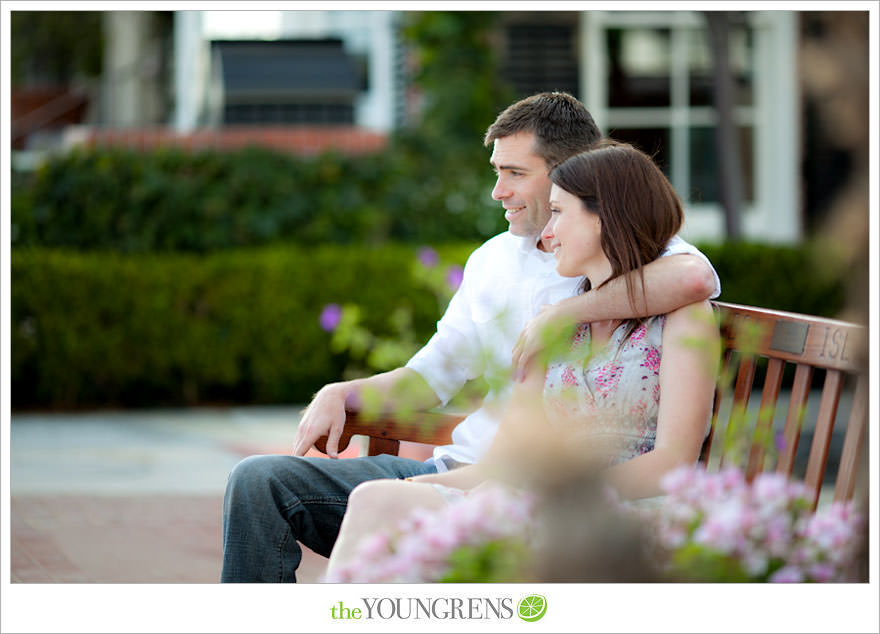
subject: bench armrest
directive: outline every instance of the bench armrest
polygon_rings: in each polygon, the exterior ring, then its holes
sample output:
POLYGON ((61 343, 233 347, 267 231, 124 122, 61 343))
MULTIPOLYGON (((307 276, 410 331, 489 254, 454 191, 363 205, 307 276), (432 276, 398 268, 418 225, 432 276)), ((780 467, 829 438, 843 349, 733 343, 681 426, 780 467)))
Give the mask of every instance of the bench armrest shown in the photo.
MULTIPOLYGON (((464 419, 464 415, 440 411, 429 411, 397 416, 385 414, 371 417, 367 417, 358 412, 347 412, 345 427, 339 442, 339 451, 345 450, 353 435, 364 435, 370 437, 369 455, 376 455, 386 452, 397 456, 400 441, 405 441, 436 445, 450 444, 452 429, 464 419)), ((316 443, 316 447, 325 454, 327 437, 323 436, 316 443)))

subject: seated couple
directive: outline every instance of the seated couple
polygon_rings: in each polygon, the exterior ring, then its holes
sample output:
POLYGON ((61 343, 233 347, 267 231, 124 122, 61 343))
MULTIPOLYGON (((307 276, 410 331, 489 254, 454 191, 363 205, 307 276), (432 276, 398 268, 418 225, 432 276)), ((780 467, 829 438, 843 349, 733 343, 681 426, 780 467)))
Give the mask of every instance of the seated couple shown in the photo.
MULTIPOLYGON (((585 459, 601 461, 604 479, 624 497, 637 498, 658 495, 661 476, 676 466, 696 462, 710 419, 719 346, 718 332, 711 305, 705 301, 661 315, 640 319, 580 323, 565 353, 545 364, 532 363, 523 381, 518 383, 492 443, 481 462, 442 473, 367 482, 354 488, 330 561, 329 574, 350 562, 363 539, 378 531, 389 531, 415 508, 433 508, 456 502, 466 491, 496 478, 508 481, 514 466, 527 464, 523 451, 582 451, 585 459)), ((630 146, 610 143, 564 161, 551 172, 550 219, 541 236, 553 250, 559 275, 585 278, 585 291, 655 260, 682 224, 682 209, 672 186, 650 159, 630 146)), ((631 285, 631 301, 640 301, 631 285)))
POLYGON ((501 202, 511 229, 490 239, 469 256, 462 281, 430 341, 402 368, 371 377, 324 386, 316 395, 301 419, 293 455, 252 456, 239 463, 230 475, 224 500, 223 581, 295 581, 303 544, 339 565, 351 558, 364 535, 385 529, 416 507, 438 507, 501 473, 500 462, 513 471, 530 460, 521 447, 523 440, 535 453, 546 453, 531 438, 548 438, 574 455, 580 445, 602 454, 607 479, 625 497, 657 495, 660 475, 681 463, 696 462, 711 410, 718 332, 708 298, 719 295, 720 285, 706 258, 676 235, 683 221, 680 202, 669 182, 648 157, 627 145, 605 142, 582 103, 564 93, 542 93, 517 102, 502 112, 486 133, 485 144, 494 147, 490 161, 498 176, 492 197, 501 202), (337 446, 345 421, 345 405, 370 389, 384 396, 392 409, 402 392, 411 408, 427 409, 448 401, 468 380, 483 376, 491 387, 483 405, 454 429, 451 446, 438 447, 427 462, 386 455, 337 460, 337 446), (325 434, 329 458, 305 457, 306 452, 325 434), (563 334, 563 346, 546 345, 546 331, 563 334), (516 381, 492 369, 512 366, 516 381))

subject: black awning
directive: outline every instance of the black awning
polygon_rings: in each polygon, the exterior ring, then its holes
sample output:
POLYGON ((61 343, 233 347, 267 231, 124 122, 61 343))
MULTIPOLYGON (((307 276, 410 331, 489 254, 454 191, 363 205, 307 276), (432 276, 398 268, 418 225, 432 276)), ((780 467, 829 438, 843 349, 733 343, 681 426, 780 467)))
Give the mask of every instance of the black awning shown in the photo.
POLYGON ((258 101, 262 103, 296 101, 316 99, 323 101, 334 100, 351 101, 361 89, 361 75, 357 61, 344 50, 342 41, 337 39, 319 40, 229 41, 212 41, 212 48, 219 53, 226 104, 258 101))

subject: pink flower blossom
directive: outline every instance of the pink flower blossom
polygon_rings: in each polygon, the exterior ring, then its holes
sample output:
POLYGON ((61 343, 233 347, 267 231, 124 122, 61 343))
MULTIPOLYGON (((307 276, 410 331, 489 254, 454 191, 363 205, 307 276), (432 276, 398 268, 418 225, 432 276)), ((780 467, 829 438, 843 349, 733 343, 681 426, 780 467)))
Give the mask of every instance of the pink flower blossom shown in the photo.
POLYGON ((833 580, 836 572, 835 567, 827 563, 820 562, 812 565, 808 568, 808 575, 811 580, 822 583, 828 582, 833 580))
POLYGON ((811 513, 810 492, 804 483, 790 480, 780 473, 760 473, 750 485, 738 468, 729 467, 710 474, 703 468, 682 467, 666 474, 661 480, 661 486, 668 495, 652 520, 656 528, 651 537, 662 548, 671 553, 680 548, 694 545, 735 561, 751 579, 775 581, 840 581, 852 578, 858 550, 864 535, 863 519, 851 503, 831 503, 811 513), (785 562, 780 570, 767 577, 771 560, 785 562))
MULTIPOLYGON (((656 505, 645 507, 618 500, 610 506, 648 526, 649 548, 660 565, 679 549, 696 547, 737 566, 750 580, 793 583, 853 581, 859 574, 856 566, 865 534, 865 518, 852 502, 828 504, 812 513, 806 486, 773 473, 760 474, 749 484, 739 469, 729 468, 710 474, 702 467, 681 467, 665 475, 660 482, 667 495, 656 505)), ((459 547, 478 546, 497 539, 515 539, 528 544, 534 501, 527 495, 494 486, 475 489, 459 501, 437 510, 417 510, 401 523, 395 533, 365 539, 359 560, 325 579, 336 582, 412 583, 439 580, 450 571, 450 557, 459 547)))
POLYGON ((436 510, 417 509, 399 524, 397 531, 391 535, 372 536, 364 540, 354 561, 338 568, 324 577, 324 581, 334 583, 418 583, 435 581, 443 577, 449 569, 449 558, 456 549, 465 546, 478 546, 491 540, 508 538, 524 539, 529 531, 532 503, 531 497, 521 493, 513 493, 499 487, 481 487, 454 503, 436 510))
POLYGON ((669 494, 674 495, 678 494, 686 488, 693 486, 697 477, 697 468, 693 468, 688 466, 683 466, 668 472, 661 477, 660 484, 661 488, 669 494))
POLYGON ((795 566, 785 566, 772 574, 768 580, 773 583, 800 583, 804 581, 804 576, 800 569, 795 566))

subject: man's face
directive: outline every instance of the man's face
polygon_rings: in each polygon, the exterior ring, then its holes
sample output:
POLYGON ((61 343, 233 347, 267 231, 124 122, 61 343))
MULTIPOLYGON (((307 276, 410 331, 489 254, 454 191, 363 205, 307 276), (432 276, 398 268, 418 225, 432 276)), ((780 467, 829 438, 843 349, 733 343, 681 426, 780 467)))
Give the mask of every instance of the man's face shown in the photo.
POLYGON ((531 132, 520 132, 513 135, 496 139, 490 161, 497 175, 497 180, 491 196, 502 203, 511 233, 518 236, 539 236, 550 215, 548 204, 551 185, 548 168, 543 158, 534 153, 533 149, 535 138, 531 132))

